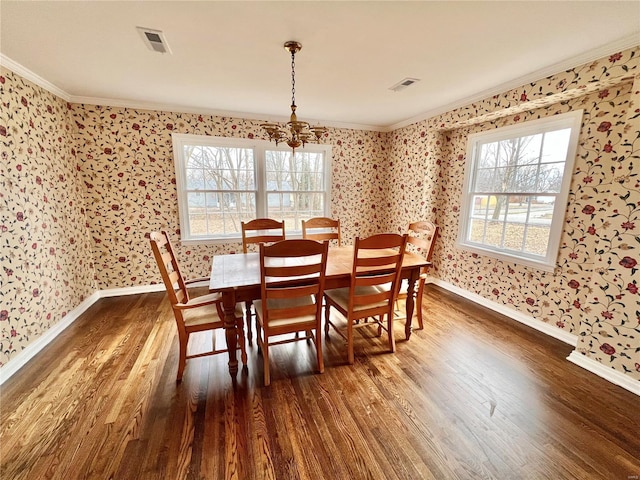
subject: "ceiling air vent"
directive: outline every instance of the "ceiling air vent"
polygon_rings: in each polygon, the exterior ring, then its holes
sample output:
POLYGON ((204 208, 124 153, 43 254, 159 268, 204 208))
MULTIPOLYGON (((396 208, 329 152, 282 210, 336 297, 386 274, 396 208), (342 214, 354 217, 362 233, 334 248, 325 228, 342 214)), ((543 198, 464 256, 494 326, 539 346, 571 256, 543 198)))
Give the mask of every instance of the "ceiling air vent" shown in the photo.
POLYGON ((162 31, 158 30, 151 29, 143 27, 136 27, 138 31, 142 37, 144 42, 150 50, 160 53, 171 53, 163 33, 162 31))
POLYGON ((419 79, 411 78, 405 78, 398 83, 391 87, 389 89, 395 92, 401 91, 402 90, 406 88, 419 81, 421 81, 419 79))

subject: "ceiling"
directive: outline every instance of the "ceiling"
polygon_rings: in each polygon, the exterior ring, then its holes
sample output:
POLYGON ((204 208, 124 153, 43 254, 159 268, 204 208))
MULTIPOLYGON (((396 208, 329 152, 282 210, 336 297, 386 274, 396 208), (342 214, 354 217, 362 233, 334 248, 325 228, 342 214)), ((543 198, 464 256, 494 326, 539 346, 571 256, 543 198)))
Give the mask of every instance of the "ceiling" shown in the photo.
POLYGON ((280 121, 288 115, 291 96, 290 56, 282 47, 286 40, 298 40, 304 46, 296 58, 296 96, 299 120, 386 131, 636 45, 640 44, 640 1, 516 1, 510 2, 406 1, 287 1, 207 1, 0 1, 0 60, 11 69, 19 67, 59 89, 73 102, 142 107, 191 112, 213 113, 280 121), (162 30, 172 53, 163 55, 148 50, 135 26, 162 30), (399 93, 388 89, 408 76, 421 80, 399 93))

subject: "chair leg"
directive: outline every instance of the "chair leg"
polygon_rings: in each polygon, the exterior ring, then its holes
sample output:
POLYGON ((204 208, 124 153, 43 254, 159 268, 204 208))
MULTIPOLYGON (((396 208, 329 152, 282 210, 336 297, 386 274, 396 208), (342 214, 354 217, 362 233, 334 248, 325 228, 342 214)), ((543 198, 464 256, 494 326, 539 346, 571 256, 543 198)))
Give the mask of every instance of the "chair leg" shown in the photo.
POLYGON ((349 364, 354 365, 354 352, 353 329, 353 320, 348 319, 347 324, 347 338, 348 356, 348 360, 349 364))
POLYGON ((252 302, 248 300, 245 304, 246 319, 247 327, 247 334, 248 342, 251 347, 252 344, 252 336, 251 315, 251 308, 252 302))
POLYGON ((245 341, 246 341, 244 329, 244 319, 241 317, 237 319, 236 325, 238 332, 238 342, 240 346, 241 352, 241 358, 242 362, 245 367, 247 366, 247 357, 246 346, 245 341))
POLYGON ((179 331, 179 362, 177 376, 176 381, 181 382, 186 364, 187 348, 189 335, 185 333, 183 336, 179 331))
POLYGON ((262 354, 262 331, 260 323, 256 320, 256 343, 259 355, 261 352, 262 354))
POLYGON ((423 314, 422 310, 423 298, 424 280, 421 280, 418 287, 416 297, 415 308, 417 311, 417 317, 420 331, 423 329, 423 314))
POLYGON ((324 307, 325 309, 325 319, 324 330, 325 336, 329 336, 330 318, 330 306, 326 303, 324 307))
POLYGON ((270 383, 269 358, 268 338, 265 338, 262 347, 263 364, 264 374, 264 385, 269 387, 270 383))
POLYGON ((387 316, 387 325, 389 340, 390 351, 395 353, 396 349, 395 339, 394 332, 394 327, 393 329, 394 322, 393 313, 385 315, 387 316))
POLYGON ((324 371, 324 364, 322 350, 322 336, 320 332, 318 330, 316 327, 315 344, 317 352, 317 360, 319 373, 323 373, 324 371))

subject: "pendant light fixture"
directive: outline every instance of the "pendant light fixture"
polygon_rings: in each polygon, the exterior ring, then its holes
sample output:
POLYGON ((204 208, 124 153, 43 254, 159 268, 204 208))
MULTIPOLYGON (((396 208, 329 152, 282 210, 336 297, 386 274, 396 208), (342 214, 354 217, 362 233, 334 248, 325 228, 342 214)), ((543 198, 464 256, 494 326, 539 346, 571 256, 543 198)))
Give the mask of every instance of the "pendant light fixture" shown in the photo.
POLYGON ((296 114, 295 89, 295 54, 301 50, 302 46, 299 42, 293 41, 289 41, 284 44, 284 49, 291 54, 291 69, 292 99, 290 120, 284 126, 277 123, 265 123, 260 125, 265 129, 270 141, 274 141, 277 145, 281 142, 285 142, 295 153, 295 149, 308 143, 320 143, 322 136, 327 132, 327 128, 320 126, 312 126, 307 122, 299 121, 296 114))

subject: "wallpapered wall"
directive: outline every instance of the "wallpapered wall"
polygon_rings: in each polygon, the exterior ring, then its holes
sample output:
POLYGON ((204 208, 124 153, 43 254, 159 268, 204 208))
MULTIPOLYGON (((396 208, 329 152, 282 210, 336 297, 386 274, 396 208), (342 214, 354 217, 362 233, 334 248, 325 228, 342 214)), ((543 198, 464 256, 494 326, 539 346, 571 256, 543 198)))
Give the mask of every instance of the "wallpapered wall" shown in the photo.
MULTIPOLYGON (((434 255, 434 276, 580 336, 578 351, 640 380, 638 298, 636 277, 638 208, 637 146, 638 117, 630 109, 632 73, 638 69, 638 49, 632 49, 387 134, 331 128, 329 136, 333 149, 331 213, 341 219, 347 243, 354 237, 387 230, 404 231, 408 222, 420 218, 435 220, 443 230, 434 255), (586 109, 557 271, 552 274, 457 250, 455 246, 468 133, 577 109, 586 109)), ((143 285, 161 281, 150 258, 145 233, 166 227, 178 244, 178 216, 171 139, 172 132, 251 138, 262 135, 258 121, 200 115, 73 104, 69 105, 8 71, 2 71, 3 120, 7 103, 12 116, 26 119, 2 131, 9 163, 3 181, 25 184, 12 190, 6 185, 0 227, 4 230, 0 260, 5 268, 0 294, 1 362, 5 362, 95 289, 143 285), (57 190, 58 169, 73 185, 59 189, 52 214, 64 220, 57 236, 51 229, 39 231, 39 247, 29 252, 17 232, 5 237, 4 231, 15 232, 22 226, 14 213, 33 195, 31 181, 16 174, 18 165, 29 173, 43 167, 47 175, 46 192, 57 190), (58 294, 33 296, 27 285, 49 277, 52 288, 69 287, 58 294), (65 261, 61 271, 45 261, 52 246, 58 256, 73 237, 76 247, 64 250, 65 261), (38 155, 24 152, 38 143, 34 135, 54 137, 38 155), (24 252, 19 261, 7 253, 21 245, 24 252), (37 104, 50 115, 36 115, 27 107, 37 104), (21 273, 6 281, 6 268, 21 273), (38 314, 34 304, 48 307, 38 314)), ((212 254, 240 250, 240 244, 176 246, 186 277, 207 275, 212 254)))
POLYGON ((630 103, 633 96, 639 96, 638 64, 640 49, 632 49, 559 74, 394 132, 391 139, 390 174, 395 189, 411 200, 409 209, 398 197, 392 205, 390 228, 401 231, 417 212, 441 225, 441 236, 435 250, 433 272, 436 277, 578 336, 577 351, 640 380, 640 304, 638 271, 640 231, 640 100, 630 103), (556 271, 551 273, 459 250, 455 246, 458 231, 468 134, 578 109, 585 110, 556 271))
MULTIPOLYGON (((261 122, 230 118, 82 105, 73 105, 70 112, 75 125, 78 164, 86 187, 86 215, 93 246, 98 289, 151 284, 162 282, 145 237, 150 231, 165 228, 171 232, 184 275, 190 278, 210 275, 211 255, 242 250, 241 243, 214 245, 180 245, 178 209, 171 133, 182 133, 248 138, 262 138, 261 122)), ((331 215, 340 218, 344 238, 348 241, 357 235, 366 235, 385 230, 387 222, 384 209, 380 209, 386 194, 382 181, 385 177, 388 134, 365 131, 329 129, 332 148, 332 190, 331 215)))
POLYGON ((84 188, 77 167, 77 161, 71 136, 67 103, 7 70, 1 70, 0 75, 0 138, 2 145, 0 170, 0 366, 56 323, 96 290, 92 253, 85 221, 84 188))
MULTIPOLYGON (((4 364, 95 290, 161 283, 146 237, 149 231, 166 228, 170 231, 185 275, 190 278, 208 275, 213 254, 241 250, 241 244, 183 246, 179 244, 179 224, 171 136, 172 132, 249 138, 263 136, 258 121, 200 115, 69 104, 4 68, 0 73, 2 110, 0 133, 3 143, 0 227, 2 235, 0 259, 3 269, 0 288, 0 365, 4 364)), ((342 219, 343 239, 348 242, 357 235, 368 235, 385 230, 388 221, 383 206, 387 193, 384 187, 389 133, 330 128, 333 160, 331 214, 342 219)))

